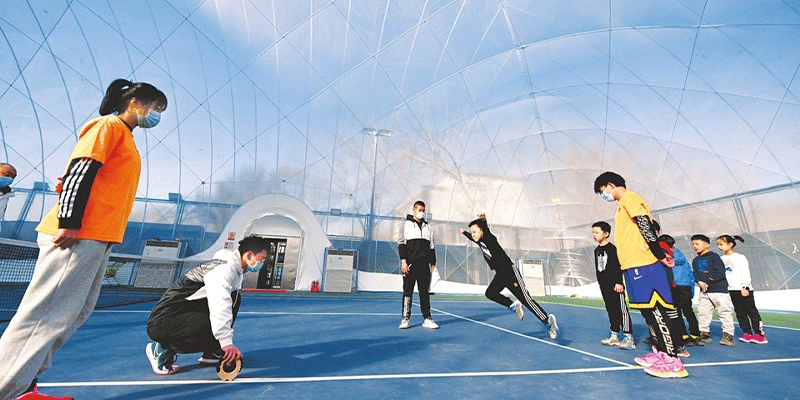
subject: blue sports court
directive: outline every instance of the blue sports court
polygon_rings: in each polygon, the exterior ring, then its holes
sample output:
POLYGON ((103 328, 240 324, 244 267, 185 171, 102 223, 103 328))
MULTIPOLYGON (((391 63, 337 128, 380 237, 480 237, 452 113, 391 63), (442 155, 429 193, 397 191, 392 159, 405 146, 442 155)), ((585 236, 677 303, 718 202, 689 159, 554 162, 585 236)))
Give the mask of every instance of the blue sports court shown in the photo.
MULTIPOLYGON (((683 361, 690 375, 687 379, 664 380, 648 376, 632 360, 648 351, 643 345, 631 352, 599 344, 607 325, 607 315, 603 309, 541 302, 546 311, 557 315, 561 334, 556 341, 549 339, 543 325, 528 313, 524 321, 489 300, 455 300, 432 298, 433 317, 442 328, 433 331, 420 327, 422 320, 415 303, 410 330, 399 330, 400 299, 396 294, 360 295, 309 294, 245 294, 235 326, 235 344, 242 350, 245 366, 237 380, 222 383, 213 368, 197 364, 198 354, 180 354, 176 363, 182 367, 174 376, 154 375, 143 352, 148 339, 145 328, 152 302, 97 310, 54 357, 53 367, 43 375, 39 387, 53 395, 71 395, 78 399, 272 398, 277 399, 337 399, 341 398, 388 399, 426 398, 449 399, 526 398, 578 398, 597 399, 620 398, 691 398, 714 387, 724 398, 751 398, 755 393, 774 398, 796 398, 800 380, 797 372, 800 365, 799 330, 768 327, 769 345, 738 343, 732 348, 719 345, 720 323, 712 323, 712 343, 689 349, 691 357, 683 361)), ((640 315, 633 313, 634 331, 638 341, 647 329, 640 315)))

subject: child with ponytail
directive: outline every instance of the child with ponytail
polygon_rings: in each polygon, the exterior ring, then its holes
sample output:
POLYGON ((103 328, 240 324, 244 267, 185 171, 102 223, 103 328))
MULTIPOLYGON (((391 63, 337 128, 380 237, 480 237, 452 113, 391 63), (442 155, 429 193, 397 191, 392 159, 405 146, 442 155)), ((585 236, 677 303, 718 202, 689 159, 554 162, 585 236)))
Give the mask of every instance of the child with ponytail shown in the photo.
POLYGON ((739 236, 723 235, 717 238, 717 246, 724 253, 721 257, 725 265, 726 277, 731 298, 739 325, 743 332, 738 341, 760 344, 768 343, 761 318, 755 304, 748 260, 744 255, 735 252, 736 240, 743 243, 744 239, 739 236))

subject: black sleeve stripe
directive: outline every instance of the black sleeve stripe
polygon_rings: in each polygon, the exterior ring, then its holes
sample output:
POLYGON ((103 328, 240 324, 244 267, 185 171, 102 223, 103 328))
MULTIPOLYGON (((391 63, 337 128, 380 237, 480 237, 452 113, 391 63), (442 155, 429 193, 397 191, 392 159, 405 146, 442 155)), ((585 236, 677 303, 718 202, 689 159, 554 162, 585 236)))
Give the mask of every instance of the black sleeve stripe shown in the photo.
POLYGON ((63 178, 62 185, 62 190, 59 197, 59 209, 58 218, 68 218, 72 216, 73 212, 73 205, 77 192, 78 187, 90 164, 89 159, 75 159, 72 162, 67 172, 63 178))
POLYGON ((81 227, 82 220, 93 182, 102 163, 88 158, 74 159, 63 179, 62 189, 59 199, 59 210, 58 214, 59 224, 59 228, 66 228, 77 229, 81 227))

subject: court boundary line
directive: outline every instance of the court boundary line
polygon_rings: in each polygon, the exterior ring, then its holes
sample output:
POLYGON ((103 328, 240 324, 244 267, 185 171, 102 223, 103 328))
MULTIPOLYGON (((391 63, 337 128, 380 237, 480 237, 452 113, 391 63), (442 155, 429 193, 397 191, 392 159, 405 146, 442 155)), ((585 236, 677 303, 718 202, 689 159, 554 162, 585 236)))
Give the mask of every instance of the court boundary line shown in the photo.
POLYGON ((65 387, 88 386, 112 386, 116 385, 125 386, 176 385, 209 384, 284 383, 315 382, 344 381, 369 380, 402 379, 453 378, 541 375, 587 373, 611 371, 634 370, 642 368, 637 366, 615 366, 611 367, 603 367, 568 369, 515 371, 483 371, 436 373, 394 374, 360 375, 327 376, 315 377, 283 377, 261 378, 242 378, 231 381, 223 381, 218 379, 210 380, 181 380, 159 381, 118 381, 56 382, 36 383, 41 387, 65 387))
MULTIPOLYGON (((112 310, 106 308, 102 309, 95 309, 92 313, 122 313, 126 312, 133 313, 149 313, 152 311, 140 310, 112 310)), ((601 308, 577 304, 570 304, 555 302, 550 302, 545 299, 541 301, 542 303, 562 306, 584 308, 606 311, 601 308)), ((442 299, 436 301, 441 303, 454 302, 482 302, 487 301, 484 299, 442 299)), ((770 325, 764 325, 765 328, 776 329, 781 329, 800 332, 800 328, 796 328, 770 325)), ((332 313, 328 314, 322 313, 299 313, 285 313, 285 315, 301 315, 305 314, 312 315, 351 315, 344 313, 340 314, 332 313)), ((271 313, 246 311, 239 313, 258 315, 279 315, 276 313, 271 313)), ((393 313, 368 313, 364 314, 352 313, 352 315, 375 315, 381 316, 390 315, 396 315, 393 313)), ((394 301, 397 299, 371 298, 367 298, 370 300, 394 301)), ((763 310, 766 311, 780 313, 786 313, 791 314, 792 312, 775 311, 763 310)), ((283 296, 286 298, 304 298, 301 296, 283 296)), ((317 297, 309 296, 305 298, 317 299, 321 299, 324 297, 317 297)), ((712 320, 712 323, 722 324, 719 320, 712 320)), ((639 312, 639 309, 631 309, 630 312, 639 312)), ((733 323, 738 326, 738 320, 733 323)), ((342 300, 349 300, 347 299, 336 298, 342 300)), ((418 302, 413 304, 418 306, 418 302)), ((277 294, 275 297, 279 297, 277 294)))
MULTIPOLYGON (((484 377, 521 376, 571 374, 642 370, 641 366, 619 366, 584 368, 544 370, 506 371, 483 371, 436 373, 358 375, 306 377, 239 378, 233 381, 209 380, 117 381, 51 382, 38 382, 39 387, 94 387, 117 386, 166 386, 220 384, 245 384, 321 382, 371 380, 400 379, 464 378, 484 377)), ((800 362, 800 358, 748 360, 734 361, 712 362, 693 364, 684 364, 687 369, 692 368, 756 364, 800 362)))
MULTIPOLYGON (((237 315, 342 315, 365 316, 396 316, 398 313, 376 313, 368 312, 364 313, 348 312, 286 312, 264 311, 240 311, 237 315)), ((152 311, 144 310, 97 310, 93 312, 110 313, 129 313, 144 314, 142 313, 150 314, 152 311)))

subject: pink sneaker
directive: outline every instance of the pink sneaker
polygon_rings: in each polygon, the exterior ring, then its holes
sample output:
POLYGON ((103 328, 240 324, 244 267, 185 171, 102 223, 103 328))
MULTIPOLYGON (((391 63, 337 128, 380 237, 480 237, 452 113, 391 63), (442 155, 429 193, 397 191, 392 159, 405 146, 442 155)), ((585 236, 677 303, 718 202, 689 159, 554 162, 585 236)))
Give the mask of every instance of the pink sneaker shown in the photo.
POLYGON ((768 342, 765 336, 763 336, 760 334, 756 333, 756 334, 751 335, 750 341, 751 343, 762 344, 767 344, 768 342))
POLYGON ((643 357, 637 357, 633 360, 639 365, 646 368, 649 367, 663 359, 663 357, 669 357, 666 353, 659 352, 655 346, 652 347, 653 352, 649 353, 643 357))
POLYGON ((685 369, 681 360, 677 357, 671 357, 662 352, 664 356, 661 360, 653 364, 649 367, 644 368, 644 371, 649 375, 661 378, 681 378, 688 377, 688 373, 685 369))
POLYGON ((739 341, 744 342, 751 342, 752 338, 752 336, 750 333, 744 332, 740 338, 739 337, 739 341))

